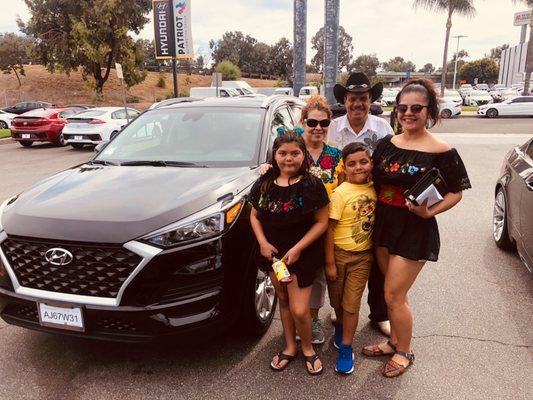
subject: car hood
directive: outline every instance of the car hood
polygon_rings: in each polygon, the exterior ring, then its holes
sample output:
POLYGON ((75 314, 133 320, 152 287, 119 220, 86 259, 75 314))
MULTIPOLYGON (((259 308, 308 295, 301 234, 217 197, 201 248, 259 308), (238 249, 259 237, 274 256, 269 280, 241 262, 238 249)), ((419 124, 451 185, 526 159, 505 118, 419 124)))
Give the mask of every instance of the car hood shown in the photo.
POLYGON ((86 164, 60 173, 38 183, 23 193, 5 209, 1 216, 3 228, 9 236, 20 236, 65 241, 73 241, 121 244, 144 235, 181 219, 214 204, 222 196, 239 193, 251 185, 257 177, 256 173, 248 167, 234 168, 194 168, 127 166, 92 166, 86 164))

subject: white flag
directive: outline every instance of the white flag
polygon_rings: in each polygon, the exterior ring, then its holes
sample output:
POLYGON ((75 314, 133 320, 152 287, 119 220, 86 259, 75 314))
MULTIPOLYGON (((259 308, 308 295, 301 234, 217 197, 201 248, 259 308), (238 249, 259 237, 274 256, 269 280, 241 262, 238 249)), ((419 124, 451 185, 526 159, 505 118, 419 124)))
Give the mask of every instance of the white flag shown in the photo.
POLYGON ((191 6, 192 0, 173 0, 174 25, 175 37, 176 58, 181 59, 194 59, 194 54, 191 24, 191 6))

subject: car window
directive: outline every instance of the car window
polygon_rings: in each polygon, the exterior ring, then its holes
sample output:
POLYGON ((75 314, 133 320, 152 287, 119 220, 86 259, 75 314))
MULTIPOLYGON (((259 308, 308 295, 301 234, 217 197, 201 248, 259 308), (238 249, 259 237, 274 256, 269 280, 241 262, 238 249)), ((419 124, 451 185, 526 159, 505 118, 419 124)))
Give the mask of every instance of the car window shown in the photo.
POLYGON ((130 123, 98 156, 99 159, 109 160, 118 162, 136 160, 156 160, 189 162, 212 166, 232 167, 257 165, 260 143, 264 110, 260 109, 224 107, 182 107, 170 109, 153 109, 141 115, 130 123))
POLYGON ((291 116, 287 107, 285 106, 276 110, 273 116, 271 128, 271 133, 274 138, 285 131, 294 129, 294 127, 291 116))
POLYGON ((61 118, 67 118, 74 115, 79 113, 81 109, 79 108, 72 108, 63 111, 58 114, 58 117, 61 118))
POLYGON ((112 119, 126 119, 126 114, 125 110, 121 110, 123 109, 119 110, 118 110, 112 113, 112 119))
POLYGON ((230 97, 230 95, 226 90, 222 89, 220 89, 219 94, 220 92, 220 97, 230 97))
POLYGON ((140 113, 134 110, 128 109, 127 108, 127 113, 129 117, 130 118, 134 118, 138 116, 139 114, 140 113))
POLYGON ((526 150, 526 153, 531 160, 533 160, 533 140, 530 140, 529 144, 526 150))
POLYGON ((518 97, 513 99, 512 99, 511 103, 520 103, 524 102, 523 99, 524 98, 518 97))
POLYGON ((533 97, 523 97, 522 100, 523 98, 523 102, 528 103, 533 103, 533 97))

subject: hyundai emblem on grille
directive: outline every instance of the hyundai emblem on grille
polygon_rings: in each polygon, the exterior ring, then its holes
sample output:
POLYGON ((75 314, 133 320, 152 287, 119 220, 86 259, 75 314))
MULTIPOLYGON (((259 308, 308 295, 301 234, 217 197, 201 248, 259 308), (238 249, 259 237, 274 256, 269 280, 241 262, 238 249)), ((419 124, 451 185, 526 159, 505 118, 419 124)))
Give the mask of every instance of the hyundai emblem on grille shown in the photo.
POLYGON ((69 251, 62 248, 53 248, 48 250, 45 254, 45 259, 51 264, 61 266, 67 265, 73 261, 73 255, 69 251))

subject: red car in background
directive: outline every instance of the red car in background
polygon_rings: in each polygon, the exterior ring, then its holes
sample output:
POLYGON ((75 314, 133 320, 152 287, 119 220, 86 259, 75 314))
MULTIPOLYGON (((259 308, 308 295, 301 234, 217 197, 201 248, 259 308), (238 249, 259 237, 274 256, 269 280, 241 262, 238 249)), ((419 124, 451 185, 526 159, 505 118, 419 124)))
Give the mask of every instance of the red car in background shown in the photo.
POLYGON ((12 138, 20 143, 23 147, 29 147, 35 142, 51 142, 59 146, 64 146, 66 143, 61 134, 67 118, 85 110, 81 107, 52 107, 50 108, 42 108, 33 110, 20 115, 12 120, 11 133, 12 138))

